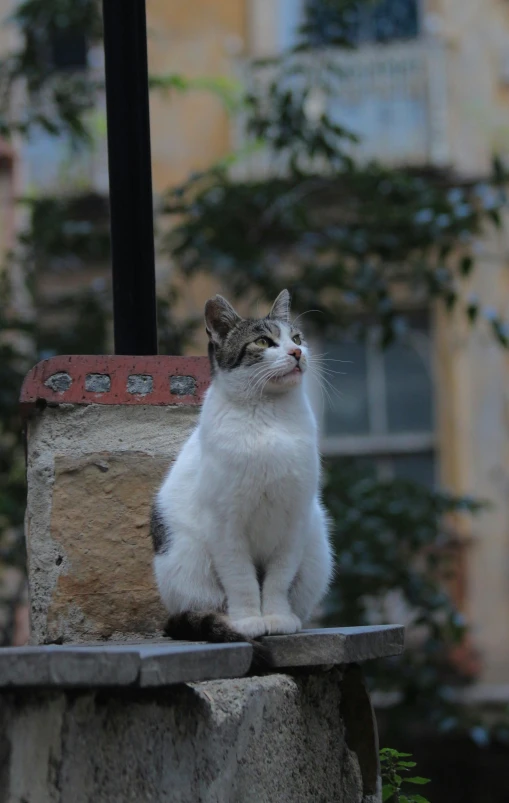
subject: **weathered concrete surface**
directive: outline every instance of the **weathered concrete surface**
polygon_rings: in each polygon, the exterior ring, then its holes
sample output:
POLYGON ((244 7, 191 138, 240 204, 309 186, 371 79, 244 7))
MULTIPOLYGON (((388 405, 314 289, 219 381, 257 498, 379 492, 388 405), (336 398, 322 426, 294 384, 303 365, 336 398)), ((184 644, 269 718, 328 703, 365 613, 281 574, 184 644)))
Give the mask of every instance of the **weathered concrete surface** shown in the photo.
POLYGON ((28 420, 28 493, 26 525, 31 612, 31 642, 37 644, 58 641, 75 642, 106 638, 148 636, 159 634, 164 616, 152 575, 152 548, 149 533, 149 510, 152 498, 163 476, 196 422, 198 408, 193 406, 93 405, 86 406, 61 405, 57 408, 49 407, 28 420))
POLYGON ((0 700, 1 733, 0 800, 20 803, 144 803, 150 801, 169 803, 360 803, 364 800, 378 801, 378 796, 365 796, 357 754, 348 748, 341 712, 341 673, 337 671, 297 679, 282 675, 203 683, 154 693, 131 690, 121 693, 57 693, 3 694, 0 700))
POLYGON ((403 652, 405 631, 404 627, 396 625, 371 626, 343 628, 309 629, 291 636, 272 636, 263 638, 262 642, 269 647, 274 667, 289 667, 331 665, 357 663, 371 659, 398 655, 403 652))
MULTIPOLYGON (((250 671, 253 649, 249 644, 205 644, 154 639, 135 642, 76 645, 6 648, 0 651, 0 688, 19 687, 68 687, 139 686, 143 688, 206 680, 244 676, 250 671)), ((328 666, 361 662, 369 658, 381 658, 399 654, 403 648, 404 628, 397 626, 378 626, 374 627, 343 628, 305 631, 296 635, 267 637, 263 640, 271 655, 273 667, 328 666)))
POLYGON ((103 643, 99 646, 72 645, 64 646, 50 645, 33 647, 7 648, 0 650, 0 688, 92 688, 135 686, 146 688, 191 682, 244 676, 248 673, 252 659, 252 647, 247 644, 192 644, 167 640, 163 643, 150 641, 122 644, 103 643))
POLYGON ((5 648, 0 651, 0 688, 24 687, 91 687, 135 685, 140 673, 140 656, 135 647, 126 648, 120 653, 113 648, 107 652, 93 647, 64 648, 52 645, 35 647, 5 648))

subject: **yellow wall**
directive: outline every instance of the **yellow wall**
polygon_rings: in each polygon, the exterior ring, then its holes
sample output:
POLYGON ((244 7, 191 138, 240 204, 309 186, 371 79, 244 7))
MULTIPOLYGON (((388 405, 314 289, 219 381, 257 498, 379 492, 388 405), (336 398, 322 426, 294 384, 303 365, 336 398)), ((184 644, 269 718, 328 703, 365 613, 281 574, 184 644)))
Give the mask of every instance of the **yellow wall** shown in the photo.
MULTIPOLYGON (((242 46, 245 30, 245 10, 243 0, 171 0, 147 0, 147 17, 149 48, 149 70, 154 75, 179 73, 188 78, 219 76, 233 76, 232 54, 242 46)), ((151 102, 152 152, 154 189, 158 193, 183 180, 191 171, 205 168, 229 151, 229 120, 220 100, 208 92, 196 90, 182 95, 173 92, 169 95, 153 92, 151 102)))
POLYGON ((430 11, 438 14, 436 26, 448 49, 449 132, 452 144, 451 153, 454 164, 465 174, 475 175, 488 170, 493 152, 509 154, 509 3, 498 0, 428 0, 427 4, 430 11))

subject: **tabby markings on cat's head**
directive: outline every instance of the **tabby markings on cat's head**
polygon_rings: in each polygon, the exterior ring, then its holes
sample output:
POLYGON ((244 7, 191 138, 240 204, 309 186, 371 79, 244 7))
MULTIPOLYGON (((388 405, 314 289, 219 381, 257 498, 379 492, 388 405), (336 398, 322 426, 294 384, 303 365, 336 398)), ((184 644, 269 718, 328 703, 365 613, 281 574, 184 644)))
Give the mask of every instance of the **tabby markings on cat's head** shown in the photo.
POLYGON ((255 397, 268 393, 281 393, 300 385, 307 366, 309 351, 302 331, 293 325, 290 319, 290 296, 287 290, 283 290, 276 299, 269 314, 265 317, 258 319, 242 318, 223 296, 217 295, 208 301, 205 308, 206 331, 209 337, 209 356, 213 378, 220 378, 255 397))

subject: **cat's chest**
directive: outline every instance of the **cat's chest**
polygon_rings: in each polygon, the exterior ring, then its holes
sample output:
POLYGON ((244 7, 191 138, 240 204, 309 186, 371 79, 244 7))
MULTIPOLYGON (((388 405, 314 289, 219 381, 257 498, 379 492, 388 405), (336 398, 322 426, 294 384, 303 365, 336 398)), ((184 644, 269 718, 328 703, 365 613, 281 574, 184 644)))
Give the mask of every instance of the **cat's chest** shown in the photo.
POLYGON ((226 491, 230 505, 241 506, 245 516, 264 517, 267 511, 289 506, 295 508, 316 493, 319 467, 319 461, 315 441, 310 433, 296 431, 289 427, 272 428, 264 427, 254 433, 248 429, 231 431, 218 437, 215 448, 209 451, 208 467, 209 489, 222 498, 226 491))
MULTIPOLYGON (((203 455, 210 488, 219 484, 238 499, 250 500, 250 506, 302 492, 308 487, 316 486, 319 464, 315 422, 306 406, 302 406, 294 410, 290 409, 275 415, 262 411, 256 414, 235 410, 214 411, 215 415, 206 418, 202 432, 203 455)), ((216 487, 214 492, 224 493, 216 487)))
POLYGON ((316 451, 316 443, 312 433, 303 428, 286 423, 285 425, 255 425, 250 425, 225 427, 223 432, 217 432, 217 439, 220 443, 221 458, 231 467, 242 468, 250 474, 266 474, 283 476, 294 473, 300 464, 311 459, 316 451))

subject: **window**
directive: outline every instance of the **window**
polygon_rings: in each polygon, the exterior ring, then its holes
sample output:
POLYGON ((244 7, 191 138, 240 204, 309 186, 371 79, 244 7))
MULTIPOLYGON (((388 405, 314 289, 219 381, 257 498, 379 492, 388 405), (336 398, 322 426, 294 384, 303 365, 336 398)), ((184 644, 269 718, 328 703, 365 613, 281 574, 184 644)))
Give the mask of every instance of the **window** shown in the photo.
POLYGON ((298 32, 303 20, 304 0, 272 0, 278 3, 278 43, 281 50, 285 50, 290 48, 295 45, 298 39, 298 32))
POLYGON ((335 3, 328 0, 307 0, 305 7, 306 21, 313 29, 317 44, 332 44, 340 38, 345 38, 353 44, 359 44, 363 42, 385 42, 400 39, 410 39, 418 36, 419 20, 418 0, 380 0, 372 9, 363 3, 357 8, 350 9, 346 12, 334 7, 335 3))
POLYGON ((349 40, 353 46, 365 42, 384 42, 417 38, 419 31, 419 8, 420 0, 379 0, 372 9, 364 3, 345 12, 331 0, 276 0, 279 4, 279 44, 282 49, 295 45, 298 40, 298 29, 301 24, 306 23, 309 38, 315 46, 333 45, 339 41, 349 40))
POLYGON ((52 65, 55 70, 78 70, 87 68, 87 61, 88 49, 86 37, 84 33, 76 29, 64 29, 52 35, 50 44, 52 65))
POLYGON ((324 363, 335 372, 325 376, 332 385, 323 415, 323 453, 329 456, 355 456, 361 463, 373 463, 381 478, 407 478, 432 487, 435 479, 433 403, 433 387, 431 367, 431 351, 427 316, 419 316, 412 320, 412 327, 404 338, 385 350, 380 349, 376 330, 371 331, 363 343, 345 340, 341 343, 327 346, 324 350, 330 359, 340 361, 324 363))

